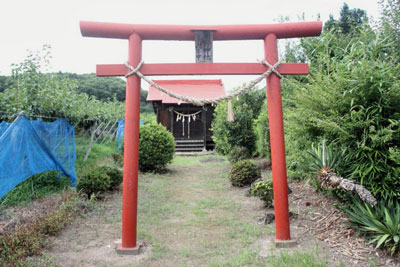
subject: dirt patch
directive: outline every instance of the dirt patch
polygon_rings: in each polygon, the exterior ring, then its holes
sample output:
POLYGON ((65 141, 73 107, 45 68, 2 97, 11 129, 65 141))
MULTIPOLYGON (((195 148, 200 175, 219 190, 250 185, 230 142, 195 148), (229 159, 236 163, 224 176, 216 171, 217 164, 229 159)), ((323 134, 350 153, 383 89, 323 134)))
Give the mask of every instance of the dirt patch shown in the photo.
POLYGON ((33 222, 37 220, 37 218, 50 213, 58 209, 62 203, 62 196, 52 196, 32 201, 29 205, 23 206, 15 206, 7 208, 1 211, 0 216, 0 234, 7 232, 12 231, 16 228, 33 222))
POLYGON ((226 160, 224 158, 220 157, 215 157, 212 156, 208 157, 202 158, 199 160, 201 163, 214 162, 225 162, 226 160))

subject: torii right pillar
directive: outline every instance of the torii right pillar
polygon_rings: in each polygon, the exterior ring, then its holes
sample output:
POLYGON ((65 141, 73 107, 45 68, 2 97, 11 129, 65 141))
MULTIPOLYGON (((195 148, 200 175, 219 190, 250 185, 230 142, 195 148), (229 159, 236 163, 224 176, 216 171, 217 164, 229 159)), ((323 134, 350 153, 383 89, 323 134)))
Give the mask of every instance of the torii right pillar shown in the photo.
MULTIPOLYGON (((285 153, 283 121, 280 78, 275 73, 271 73, 267 78, 267 99, 270 134, 270 141, 273 183, 274 201, 276 236, 276 241, 290 241, 289 209, 288 204, 287 179, 285 153)), ((273 65, 278 61, 277 39, 276 35, 271 33, 264 38, 264 48, 266 61, 273 65)))

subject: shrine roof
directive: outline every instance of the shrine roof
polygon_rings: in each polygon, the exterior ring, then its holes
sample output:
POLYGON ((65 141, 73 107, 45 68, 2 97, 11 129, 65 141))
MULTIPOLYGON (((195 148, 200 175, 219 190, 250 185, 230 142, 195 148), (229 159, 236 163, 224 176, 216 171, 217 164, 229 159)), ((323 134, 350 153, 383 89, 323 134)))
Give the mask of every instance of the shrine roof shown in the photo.
MULTIPOLYGON (((172 92, 189 97, 194 98, 213 98, 227 95, 225 93, 224 86, 221 80, 154 80, 155 83, 162 87, 167 89, 172 92)), ((188 103, 174 98, 160 91, 152 86, 150 86, 146 101, 160 101, 165 104, 176 104, 179 102, 184 103, 188 103)))

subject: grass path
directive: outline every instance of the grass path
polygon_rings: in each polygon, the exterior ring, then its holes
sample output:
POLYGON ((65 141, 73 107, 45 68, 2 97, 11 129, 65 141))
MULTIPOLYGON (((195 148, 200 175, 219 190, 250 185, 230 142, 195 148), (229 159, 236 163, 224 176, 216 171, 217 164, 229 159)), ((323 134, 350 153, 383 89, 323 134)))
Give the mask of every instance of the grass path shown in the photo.
POLYGON ((325 261, 314 255, 314 252, 296 252, 289 254, 282 253, 278 256, 268 255, 260 256, 260 239, 273 235, 274 227, 258 224, 257 218, 263 214, 262 204, 258 199, 247 197, 245 189, 238 189, 231 187, 227 178, 229 167, 228 163, 211 161, 209 157, 177 157, 169 168, 169 172, 161 175, 153 174, 140 174, 139 193, 138 240, 149 244, 146 253, 137 257, 116 255, 113 242, 120 238, 121 221, 121 194, 114 195, 111 199, 102 203, 95 212, 86 218, 82 217, 77 220, 59 236, 53 240, 54 246, 41 260, 49 265, 54 264, 61 266, 326 266, 325 261))

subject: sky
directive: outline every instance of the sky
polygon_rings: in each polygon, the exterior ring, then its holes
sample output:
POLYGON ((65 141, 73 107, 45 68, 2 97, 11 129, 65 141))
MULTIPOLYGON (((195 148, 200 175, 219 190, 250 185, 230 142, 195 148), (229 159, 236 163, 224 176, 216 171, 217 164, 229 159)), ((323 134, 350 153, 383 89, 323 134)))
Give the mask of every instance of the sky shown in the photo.
MULTIPOLYGON (((304 14, 307 22, 317 20, 318 13, 324 23, 331 13, 337 20, 343 1, 331 0, 281 0, 277 1, 265 0, 249 0, 245 1, 225 0, 170 0, 166 1, 156 0, 62 0, 0 0, 0 75, 9 75, 11 71, 11 64, 20 62, 27 56, 27 50, 38 51, 45 45, 51 45, 52 59, 50 72, 94 73, 96 64, 121 64, 126 61, 128 49, 126 40, 81 37, 79 26, 80 20, 137 24, 217 25, 242 24, 265 24, 276 23, 280 17, 290 17, 291 21, 295 21, 304 14)), ((143 59, 145 63, 189 63, 195 61, 194 42, 182 41, 143 41, 143 59)), ((262 41, 214 41, 214 62, 256 62, 264 57, 262 41)), ((376 0, 346 0, 350 8, 360 8, 366 10, 368 15, 375 19, 379 18, 379 7, 376 0)), ((254 76, 202 76, 201 78, 222 79, 227 90, 254 79, 254 76)), ((152 79, 181 79, 200 78, 180 76, 178 77, 152 77, 152 79)))

